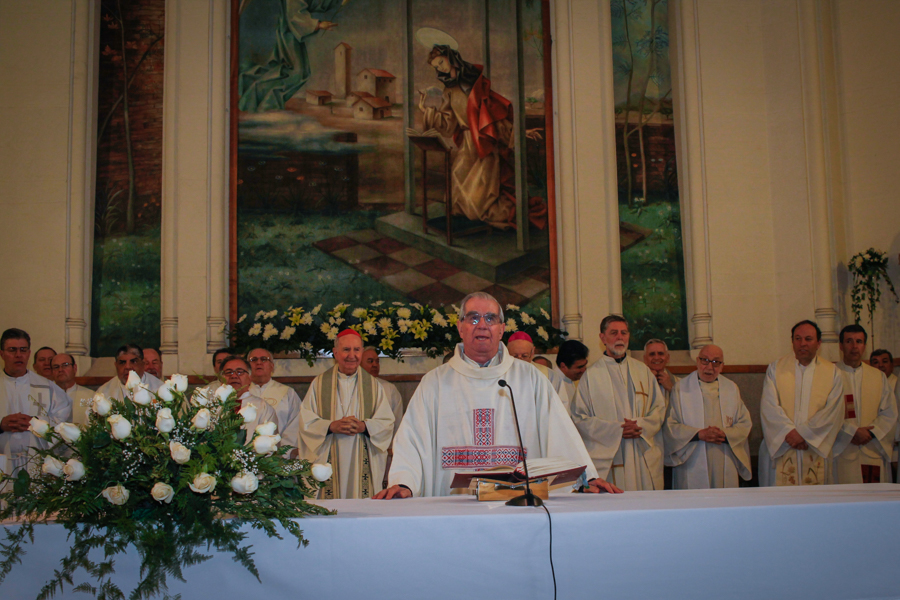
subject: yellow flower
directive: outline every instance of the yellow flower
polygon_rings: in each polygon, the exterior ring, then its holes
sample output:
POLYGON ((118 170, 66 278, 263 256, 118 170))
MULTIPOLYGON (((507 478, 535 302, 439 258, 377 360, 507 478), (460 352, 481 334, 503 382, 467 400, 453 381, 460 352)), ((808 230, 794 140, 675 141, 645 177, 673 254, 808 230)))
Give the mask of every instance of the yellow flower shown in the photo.
POLYGON ((378 326, 385 332, 391 328, 392 323, 391 319, 387 317, 382 317, 378 322, 378 326))
POLYGON ((394 342, 386 337, 382 339, 380 343, 380 347, 384 350, 389 350, 393 348, 394 342))
POLYGON ((302 320, 302 317, 300 313, 296 312, 294 312, 290 318, 290 323, 292 326, 296 326, 300 324, 302 320))
POLYGON ((361 319, 366 317, 367 315, 367 310, 364 308, 357 308, 352 311, 352 316, 355 318, 361 319))
POLYGON ((447 315, 447 319, 450 326, 456 326, 458 322, 458 314, 456 313, 450 313, 447 315))
POLYGON ((397 315, 402 319, 408 319, 411 317, 411 313, 410 309, 406 308, 401 308, 397 310, 397 315))

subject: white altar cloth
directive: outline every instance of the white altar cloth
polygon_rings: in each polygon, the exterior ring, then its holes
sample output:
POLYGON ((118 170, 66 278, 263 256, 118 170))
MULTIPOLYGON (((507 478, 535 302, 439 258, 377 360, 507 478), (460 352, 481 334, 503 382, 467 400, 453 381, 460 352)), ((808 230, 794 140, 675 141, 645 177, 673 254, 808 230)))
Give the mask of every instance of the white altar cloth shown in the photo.
MULTIPOLYGON (((815 598, 819 599, 900 598, 900 484, 844 485, 840 486, 637 492, 620 495, 566 495, 553 497, 546 503, 553 518, 553 551, 559 598, 674 599, 815 598)), ((352 500, 322 501, 322 505, 339 510, 337 516, 308 518, 300 521, 310 547, 297 549, 292 541, 268 539, 263 533, 247 529, 263 584, 223 554, 185 571, 187 583, 171 580, 169 594, 182 593, 184 599, 379 598, 463 599, 552 598, 547 515, 540 509, 510 507, 458 497, 390 501, 352 500)), ((68 548, 61 525, 36 526, 36 546, 28 545, 24 565, 17 565, 0 588, 1 598, 32 598, 68 548)), ((136 582, 137 553, 116 557, 116 580, 128 594, 136 582)), ((85 598, 68 590, 61 597, 85 598)))

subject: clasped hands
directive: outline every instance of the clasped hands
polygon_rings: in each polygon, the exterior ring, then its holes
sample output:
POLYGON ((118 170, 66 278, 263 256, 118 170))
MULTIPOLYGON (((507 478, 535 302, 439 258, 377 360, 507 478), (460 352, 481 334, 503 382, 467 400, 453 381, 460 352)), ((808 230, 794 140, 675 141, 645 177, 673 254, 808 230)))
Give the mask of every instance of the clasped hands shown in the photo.
POLYGON ((623 430, 623 439, 633 439, 640 438, 642 433, 642 428, 637 425, 637 421, 626 418, 621 426, 623 430))
POLYGON ((727 438, 723 430, 715 426, 710 426, 706 428, 699 430, 697 434, 700 440, 708 443, 721 444, 727 441, 727 438))
POLYGON ((793 448, 797 450, 808 450, 808 445, 803 437, 799 433, 795 428, 785 436, 785 441, 793 448))
POLYGON ((871 432, 874 426, 859 427, 851 440, 852 444, 860 446, 865 445, 872 440, 874 436, 871 432))
POLYGON ((15 413, 4 416, 0 422, 0 431, 12 433, 28 431, 32 417, 29 415, 22 413, 15 413))
POLYGON ((366 430, 366 426, 365 422, 360 420, 353 416, 350 415, 338 420, 332 421, 329 427, 329 431, 336 434, 353 435, 364 433, 366 430))

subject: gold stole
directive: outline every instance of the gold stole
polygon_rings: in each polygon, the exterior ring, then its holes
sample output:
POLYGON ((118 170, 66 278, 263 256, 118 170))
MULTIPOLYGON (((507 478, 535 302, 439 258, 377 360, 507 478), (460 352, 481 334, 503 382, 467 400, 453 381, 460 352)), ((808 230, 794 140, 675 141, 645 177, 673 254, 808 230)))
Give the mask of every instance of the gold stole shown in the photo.
MULTIPOLYGON (((800 465, 796 464, 797 451, 791 449, 775 460, 776 478, 776 486, 797 485, 825 485, 826 468, 825 459, 810 449, 800 452, 800 465)), ((795 368, 796 359, 792 356, 785 356, 776 363, 776 387, 779 403, 789 419, 793 422, 795 409, 795 368)), ((815 368, 807 415, 807 421, 824 407, 832 387, 835 365, 815 357, 815 368)))
MULTIPOLYGON (((341 402, 337 390, 338 372, 336 365, 318 377, 316 381, 316 395, 318 399, 317 414, 322 418, 330 422, 337 411, 337 403, 341 402)), ((356 455, 353 459, 359 479, 357 483, 360 490, 360 497, 367 498, 372 496, 372 473, 367 440, 367 436, 363 435, 356 455)), ((357 371, 357 392, 362 410, 362 415, 356 415, 361 420, 367 420, 373 417, 375 402, 375 379, 360 367, 357 371)), ((340 498, 340 466, 339 451, 336 437, 332 433, 332 441, 328 459, 333 469, 333 475, 322 490, 324 499, 340 498)))
POLYGON ((274 395, 271 387, 264 391, 260 385, 255 386, 259 389, 259 394, 256 394, 261 398, 274 409, 275 409, 280 402, 287 394, 289 390, 288 386, 272 386, 281 391, 280 394, 274 395))
MULTIPOLYGON (((857 418, 858 426, 867 426, 872 424, 877 417, 883 390, 881 372, 863 362, 862 366, 861 397, 854 404, 859 407, 857 418)), ((849 390, 854 390, 852 373, 841 370, 844 386, 843 410, 846 416, 846 397, 849 390)), ((864 446, 859 446, 861 452, 871 458, 876 458, 880 459, 880 455, 868 449, 864 446)), ((889 435, 885 442, 885 452, 890 455, 892 448, 893 437, 889 435)))

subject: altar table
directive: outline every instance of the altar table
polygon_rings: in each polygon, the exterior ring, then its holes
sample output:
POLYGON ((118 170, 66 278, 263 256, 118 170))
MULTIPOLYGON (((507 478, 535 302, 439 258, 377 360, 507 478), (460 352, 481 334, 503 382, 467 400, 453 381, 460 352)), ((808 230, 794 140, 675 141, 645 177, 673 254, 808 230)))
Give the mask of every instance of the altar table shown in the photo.
MULTIPOLYGON (((553 554, 559 598, 650 599, 801 599, 900 598, 900 484, 874 484, 791 488, 750 488, 704 491, 633 492, 620 495, 554 495, 546 504, 552 516, 553 554)), ((225 554, 185 571, 187 583, 170 580, 170 594, 181 593, 184 599, 416 598, 421 599, 552 599, 548 520, 542 508, 507 507, 500 503, 479 503, 467 495, 443 498, 384 501, 325 501, 320 504, 339 511, 336 516, 307 518, 299 521, 310 546, 298 549, 289 539, 275 540, 248 528, 262 584, 225 554)), ((66 551, 65 530, 59 525, 36 526, 36 546, 28 545, 24 564, 16 566, 0 589, 2 599, 32 598, 66 551)), ((136 581, 136 552, 116 559, 116 581, 129 593, 136 581)), ((62 597, 85 598, 68 590, 62 597)))

